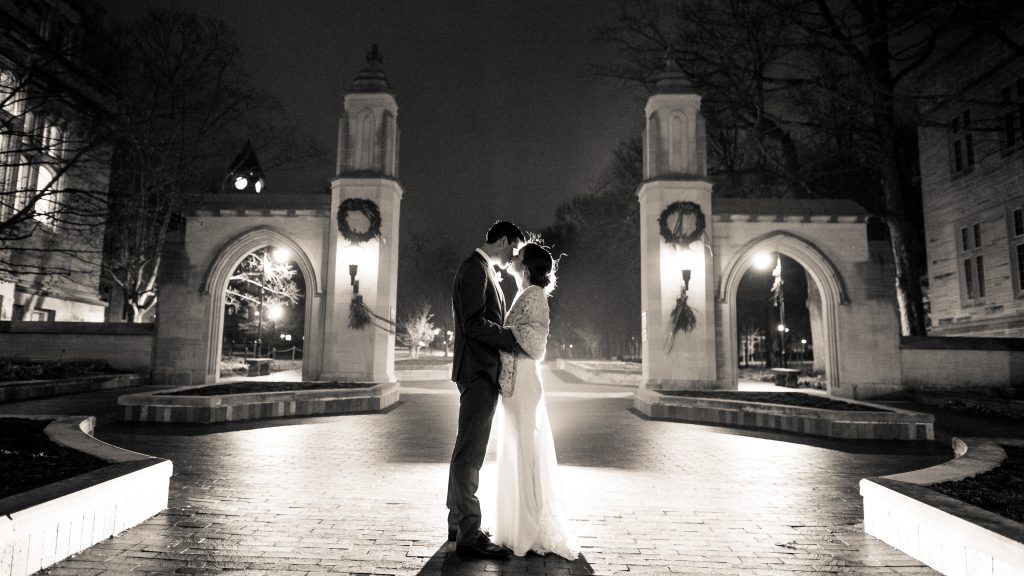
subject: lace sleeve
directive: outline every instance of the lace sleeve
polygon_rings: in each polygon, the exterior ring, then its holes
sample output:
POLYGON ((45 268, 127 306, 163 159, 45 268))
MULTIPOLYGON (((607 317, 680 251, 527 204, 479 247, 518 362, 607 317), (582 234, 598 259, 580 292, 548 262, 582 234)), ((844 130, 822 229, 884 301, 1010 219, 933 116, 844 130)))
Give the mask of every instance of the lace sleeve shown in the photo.
POLYGON ((513 323, 508 324, 521 348, 532 358, 539 361, 544 359, 549 328, 549 309, 547 299, 542 289, 538 287, 532 287, 523 294, 513 323))

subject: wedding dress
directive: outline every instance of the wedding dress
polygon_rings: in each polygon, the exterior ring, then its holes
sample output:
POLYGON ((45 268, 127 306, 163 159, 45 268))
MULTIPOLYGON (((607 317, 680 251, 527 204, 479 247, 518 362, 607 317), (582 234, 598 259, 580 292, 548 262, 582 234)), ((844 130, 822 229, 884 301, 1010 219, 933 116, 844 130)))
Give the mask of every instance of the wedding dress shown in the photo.
POLYGON ((563 509, 555 448, 544 397, 538 363, 543 360, 549 328, 549 311, 546 294, 542 288, 532 285, 518 293, 507 315, 505 326, 511 327, 517 341, 527 355, 501 353, 502 364, 499 380, 502 392, 496 419, 497 438, 496 499, 493 540, 496 544, 507 546, 519 557, 531 550, 539 554, 555 553, 570 560, 578 558, 580 549, 563 509))

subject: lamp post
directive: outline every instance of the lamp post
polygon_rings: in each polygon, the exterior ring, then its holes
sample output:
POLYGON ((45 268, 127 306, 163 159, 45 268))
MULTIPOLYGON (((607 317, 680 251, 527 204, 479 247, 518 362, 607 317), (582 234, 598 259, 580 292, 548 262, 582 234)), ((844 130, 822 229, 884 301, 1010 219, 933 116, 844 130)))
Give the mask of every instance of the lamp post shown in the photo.
POLYGON ((772 266, 773 260, 775 265, 772 271, 773 283, 770 291, 772 296, 773 305, 779 309, 779 316, 778 329, 779 335, 780 363, 782 368, 786 368, 785 339, 785 333, 789 331, 785 326, 785 306, 782 273, 782 263, 780 254, 776 254, 773 259, 773 254, 763 253, 755 256, 754 260, 754 264, 758 269, 765 270, 772 266))
POLYGON ((785 306, 782 273, 782 265, 781 256, 779 254, 776 265, 772 273, 774 279, 772 289, 773 301, 779 310, 779 332, 780 358, 781 368, 787 368, 787 362, 785 344, 785 332, 789 332, 785 325, 785 306))

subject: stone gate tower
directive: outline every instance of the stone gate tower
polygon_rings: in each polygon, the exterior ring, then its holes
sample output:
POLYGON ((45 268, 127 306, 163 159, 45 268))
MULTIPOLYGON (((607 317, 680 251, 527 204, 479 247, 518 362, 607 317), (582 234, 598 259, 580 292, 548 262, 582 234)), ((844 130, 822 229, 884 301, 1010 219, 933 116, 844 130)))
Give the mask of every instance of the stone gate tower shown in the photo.
POLYGON ((382 59, 375 45, 367 56, 368 66, 358 74, 344 99, 344 111, 339 124, 336 176, 332 181, 331 221, 327 257, 332 264, 326 283, 326 318, 324 334, 324 364, 320 379, 382 383, 394 381, 394 325, 396 304, 400 205, 403 190, 398 180, 398 149, 397 104, 385 73, 381 67, 382 59), (350 326, 353 301, 363 303, 369 322, 360 327, 350 326))
POLYGON ((710 246, 712 218, 712 183, 706 179, 706 152, 704 120, 700 112, 701 97, 695 91, 683 72, 670 56, 664 69, 655 75, 655 88, 645 107, 646 125, 644 140, 644 179, 638 190, 641 226, 641 275, 643 387, 664 389, 718 388, 715 310, 715 284, 710 246), (691 308, 694 317, 687 330, 675 331, 673 312, 680 299, 691 308))

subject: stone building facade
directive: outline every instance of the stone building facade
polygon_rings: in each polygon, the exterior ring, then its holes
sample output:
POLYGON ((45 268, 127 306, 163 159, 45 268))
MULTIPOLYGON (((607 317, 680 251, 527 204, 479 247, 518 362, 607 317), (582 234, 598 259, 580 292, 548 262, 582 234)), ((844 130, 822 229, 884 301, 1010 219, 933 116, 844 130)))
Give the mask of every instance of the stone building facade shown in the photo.
MULTIPOLYGON (((926 241, 931 322, 930 335, 988 337, 1024 337, 1024 57, 996 38, 978 34, 956 43, 925 76, 922 93, 944 95, 940 102, 923 108, 919 133, 922 199, 926 241)), ((1017 31, 1018 43, 1024 33, 1017 31)))
POLYGON ((98 146, 90 126, 106 114, 106 98, 93 66, 97 51, 93 41, 102 23, 103 10, 94 0, 1 0, 0 5, 0 321, 104 321, 107 306, 101 296, 100 269, 109 163, 107 152, 98 146))

